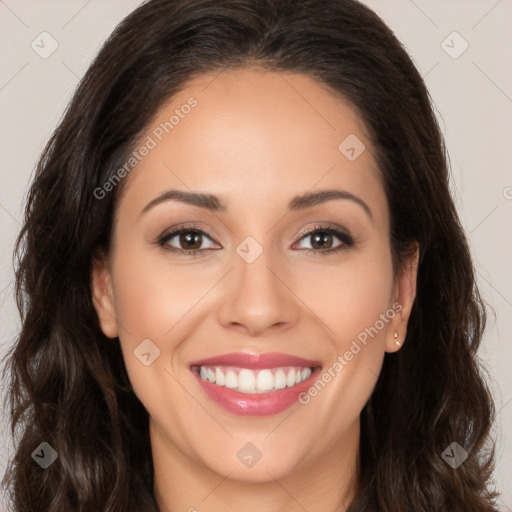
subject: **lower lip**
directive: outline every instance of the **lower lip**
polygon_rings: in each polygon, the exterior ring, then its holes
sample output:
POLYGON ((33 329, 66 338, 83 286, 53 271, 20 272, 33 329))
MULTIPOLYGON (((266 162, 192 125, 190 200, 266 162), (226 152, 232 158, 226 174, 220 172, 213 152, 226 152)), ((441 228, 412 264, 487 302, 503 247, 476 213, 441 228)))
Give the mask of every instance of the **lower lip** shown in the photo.
POLYGON ((310 376, 304 381, 289 388, 288 387, 270 392, 249 394, 244 393, 222 386, 217 385, 201 378, 198 373, 192 371, 198 380, 200 385, 207 395, 211 399, 227 412, 241 416, 267 416, 277 414, 287 409, 297 402, 300 394, 308 389, 322 368, 315 368, 310 376))

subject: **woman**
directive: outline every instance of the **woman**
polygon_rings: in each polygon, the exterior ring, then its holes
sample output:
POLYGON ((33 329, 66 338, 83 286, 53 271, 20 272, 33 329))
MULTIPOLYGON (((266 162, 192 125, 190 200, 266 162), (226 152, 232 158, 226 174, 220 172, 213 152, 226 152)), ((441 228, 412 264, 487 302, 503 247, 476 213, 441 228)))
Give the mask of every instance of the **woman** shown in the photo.
POLYGON ((422 79, 395 36, 371 10, 352 0, 221 0, 152 0, 142 5, 118 26, 84 77, 64 117, 43 154, 28 199, 25 224, 18 240, 17 298, 24 326, 9 359, 12 425, 21 435, 5 481, 10 485, 14 510, 173 511, 177 510, 322 511, 493 511, 496 494, 487 488, 493 467, 494 449, 486 445, 494 414, 493 401, 476 359, 486 316, 475 282, 468 246, 449 192, 445 148, 422 79))

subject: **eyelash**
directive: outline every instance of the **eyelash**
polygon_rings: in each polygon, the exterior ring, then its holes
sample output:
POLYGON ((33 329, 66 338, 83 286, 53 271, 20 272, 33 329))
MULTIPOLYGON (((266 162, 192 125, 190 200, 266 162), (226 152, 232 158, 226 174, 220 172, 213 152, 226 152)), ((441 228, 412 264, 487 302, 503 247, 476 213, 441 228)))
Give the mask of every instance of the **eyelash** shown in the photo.
MULTIPOLYGON (((313 229, 300 233, 299 242, 303 238, 318 233, 324 233, 335 236, 342 242, 340 246, 325 251, 306 248, 301 250, 314 254, 314 256, 322 256, 345 251, 352 247, 356 244, 356 239, 347 232, 343 230, 323 225, 315 225, 313 229)), ((198 257, 203 252, 209 249, 194 249, 190 250, 182 249, 177 249, 167 245, 167 242, 176 236, 185 233, 194 232, 211 239, 211 237, 200 228, 192 225, 193 226, 180 226, 175 230, 169 233, 163 233, 157 240, 155 244, 170 252, 183 254, 187 256, 198 257)))

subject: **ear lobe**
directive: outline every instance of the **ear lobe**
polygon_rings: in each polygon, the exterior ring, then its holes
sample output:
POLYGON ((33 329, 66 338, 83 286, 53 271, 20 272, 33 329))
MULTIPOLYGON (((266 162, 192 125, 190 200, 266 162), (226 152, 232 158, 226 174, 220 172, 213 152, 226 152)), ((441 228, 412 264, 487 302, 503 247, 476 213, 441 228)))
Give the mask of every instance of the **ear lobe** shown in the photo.
POLYGON ((388 332, 386 343, 386 352, 395 352, 402 346, 407 333, 407 325, 416 295, 416 290, 417 276, 419 261, 419 254, 420 248, 418 243, 414 242, 411 248, 410 255, 403 264, 399 274, 396 279, 394 290, 394 296, 399 306, 394 310, 399 311, 390 323, 390 332, 388 332), (400 342, 397 345, 396 341, 400 342))
POLYGON ((93 257, 91 276, 91 288, 93 304, 97 313, 101 329, 105 335, 110 338, 114 338, 118 336, 117 320, 116 316, 114 296, 111 274, 108 264, 107 257, 103 254, 98 254, 93 257))

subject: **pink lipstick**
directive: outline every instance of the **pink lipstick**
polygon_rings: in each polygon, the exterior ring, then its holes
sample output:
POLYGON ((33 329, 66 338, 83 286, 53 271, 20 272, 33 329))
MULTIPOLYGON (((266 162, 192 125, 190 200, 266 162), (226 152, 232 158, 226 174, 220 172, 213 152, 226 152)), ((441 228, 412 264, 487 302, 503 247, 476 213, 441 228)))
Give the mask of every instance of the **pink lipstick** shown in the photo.
POLYGON ((189 365, 199 384, 208 397, 226 411, 236 415, 253 416, 264 416, 278 414, 298 401, 298 396, 309 388, 321 369, 321 362, 285 354, 275 353, 256 354, 239 352, 217 356, 192 362, 189 365))

